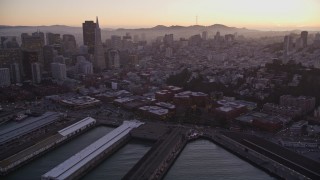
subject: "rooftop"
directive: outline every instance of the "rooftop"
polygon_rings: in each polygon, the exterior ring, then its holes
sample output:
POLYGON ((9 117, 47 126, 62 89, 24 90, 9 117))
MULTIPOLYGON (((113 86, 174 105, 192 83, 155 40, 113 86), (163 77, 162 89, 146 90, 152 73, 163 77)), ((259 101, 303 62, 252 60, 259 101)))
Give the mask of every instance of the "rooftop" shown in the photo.
POLYGON ((102 137, 76 154, 71 157, 48 172, 43 175, 42 174, 42 178, 53 179, 66 179, 76 172, 77 171, 84 166, 98 155, 102 153, 109 148, 116 142, 127 135, 134 128, 138 127, 143 124, 144 123, 142 123, 138 121, 124 121, 123 124, 106 135, 102 137))
POLYGON ((59 120, 60 116, 60 113, 54 112, 47 112, 42 115, 43 116, 35 117, 30 117, 28 118, 23 122, 16 125, 3 130, 0 133, 0 144, 4 143, 19 137, 23 135, 27 134, 35 130, 45 126, 59 120))

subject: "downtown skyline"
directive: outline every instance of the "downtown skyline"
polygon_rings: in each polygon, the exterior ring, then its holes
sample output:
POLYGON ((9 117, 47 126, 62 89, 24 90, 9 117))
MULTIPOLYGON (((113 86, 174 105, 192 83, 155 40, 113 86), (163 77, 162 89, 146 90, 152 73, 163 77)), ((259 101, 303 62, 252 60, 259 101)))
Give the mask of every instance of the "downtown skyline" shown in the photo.
POLYGON ((318 10, 320 6, 320 1, 314 0, 308 0, 308 3, 302 0, 280 0, 282 1, 271 0, 267 1, 263 0, 258 1, 246 0, 241 1, 229 0, 225 1, 209 0, 194 1, 188 0, 178 0, 150 1, 140 0, 132 2, 124 0, 120 1, 113 1, 109 0, 105 1, 98 0, 92 1, 75 0, 63 1, 47 1, 31 0, 27 2, 20 0, 1 0, 0 24, 13 26, 17 25, 30 26, 53 25, 58 24, 70 26, 80 26, 84 20, 93 19, 97 16, 99 16, 101 28, 137 28, 152 27, 158 25, 163 25, 168 26, 175 25, 188 26, 197 24, 196 17, 198 17, 198 25, 208 26, 214 24, 223 24, 228 26, 241 27, 245 27, 250 29, 267 30, 287 30, 303 28, 316 30, 320 29, 320 22, 316 20, 320 19, 320 13, 318 10))

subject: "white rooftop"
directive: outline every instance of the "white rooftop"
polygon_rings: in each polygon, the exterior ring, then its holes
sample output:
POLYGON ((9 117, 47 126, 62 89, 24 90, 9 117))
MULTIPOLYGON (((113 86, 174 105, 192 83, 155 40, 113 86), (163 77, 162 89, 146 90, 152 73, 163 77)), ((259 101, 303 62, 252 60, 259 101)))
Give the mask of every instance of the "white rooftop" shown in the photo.
POLYGON ((21 136, 29 133, 33 131, 56 121, 60 118, 60 113, 54 112, 46 112, 41 116, 28 118, 23 122, 11 127, 11 128, 4 129, 4 130, 0 132, 0 144, 11 140, 21 136))
POLYGON ((79 129, 80 129, 85 126, 89 125, 89 124, 94 122, 95 124, 96 120, 90 117, 88 117, 75 123, 57 132, 60 134, 64 136, 66 136, 78 130, 79 129))
POLYGON ((68 159, 48 172, 43 175, 42 174, 42 179, 53 179, 60 180, 68 178, 70 176, 89 162, 97 156, 102 153, 109 148, 115 143, 128 134, 133 129, 143 124, 142 122, 136 121, 124 121, 123 124, 106 135, 102 137, 96 141, 68 159))

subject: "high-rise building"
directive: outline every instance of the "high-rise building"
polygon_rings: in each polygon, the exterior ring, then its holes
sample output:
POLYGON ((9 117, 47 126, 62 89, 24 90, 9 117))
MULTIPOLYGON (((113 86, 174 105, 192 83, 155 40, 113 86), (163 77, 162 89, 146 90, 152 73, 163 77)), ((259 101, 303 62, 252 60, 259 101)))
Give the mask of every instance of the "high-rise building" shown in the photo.
POLYGON ((218 30, 215 36, 214 35, 214 40, 217 41, 221 41, 221 37, 222 38, 219 31, 218 30))
POLYGON ((37 84, 41 82, 41 74, 40 63, 33 63, 31 64, 32 76, 32 82, 35 84, 37 84))
MULTIPOLYGON (((23 61, 22 65, 23 65, 23 69, 30 69, 30 65, 30 64, 26 67, 24 64, 26 61, 30 61, 27 59, 23 59, 26 57, 25 54, 25 53, 29 53, 29 52, 33 54, 36 53, 38 57, 37 58, 36 62, 43 64, 43 49, 44 43, 43 33, 39 32, 35 32, 37 33, 33 33, 32 36, 28 35, 27 33, 23 33, 21 34, 22 42, 21 48, 23 52, 22 61, 23 61)), ((30 74, 31 74, 31 70, 30 70, 30 74)), ((32 62, 34 62, 33 60, 32 62)), ((31 79, 31 76, 30 77, 31 79)))
POLYGON ((42 45, 45 45, 45 36, 43 32, 38 31, 31 34, 33 35, 31 36, 35 37, 39 37, 41 40, 42 45))
POLYGON ((89 54, 94 54, 95 39, 96 23, 95 23, 92 21, 86 21, 82 24, 83 28, 83 41, 84 45, 88 46, 88 50, 89 54))
POLYGON ((63 37, 62 46, 63 44, 63 49, 64 53, 62 53, 66 56, 70 56, 76 52, 76 41, 74 36, 69 34, 64 34, 63 37))
POLYGON ((196 34, 198 35, 194 35, 189 38, 189 45, 198 46, 201 44, 202 39, 200 35, 201 34, 196 34))
POLYGON ((18 48, 19 48, 19 45, 17 41, 15 36, 2 36, 1 39, 1 48, 5 49, 18 48))
POLYGON ((318 33, 315 35, 314 44, 315 46, 320 47, 320 33, 318 33))
POLYGON ((207 31, 203 31, 202 34, 202 40, 207 40, 208 32, 207 31))
POLYGON ((104 50, 101 39, 101 30, 99 26, 98 17, 96 19, 95 37, 94 55, 94 61, 93 66, 94 64, 94 69, 98 70, 102 70, 106 68, 106 63, 104 54, 104 50))
POLYGON ((308 36, 308 31, 302 31, 301 34, 302 44, 303 48, 307 47, 308 43, 307 44, 308 36))
POLYGON ((79 56, 77 57, 77 61, 76 65, 78 73, 88 74, 92 74, 93 72, 93 68, 92 63, 86 60, 85 57, 81 56, 79 56))
POLYGON ((15 62, 20 63, 21 63, 22 59, 22 56, 20 48, 12 48, 8 49, 0 49, 0 67, 5 68, 10 68, 10 65, 15 62))
POLYGON ((114 49, 118 50, 122 49, 122 41, 120 36, 112 35, 111 38, 111 47, 114 49))
POLYGON ((20 67, 18 63, 14 63, 12 64, 11 65, 11 69, 10 67, 11 72, 10 70, 11 76, 11 81, 14 83, 21 83, 21 78, 20 67))
POLYGON ((10 81, 10 73, 9 68, 0 68, 0 87, 3 87, 10 86, 11 82, 10 81))
POLYGON ((30 80, 31 78, 32 80, 32 69, 31 65, 34 63, 40 62, 39 61, 39 53, 36 51, 22 51, 22 67, 24 74, 25 78, 30 80))
POLYGON ((65 80, 67 76, 66 75, 66 65, 61 63, 51 63, 51 67, 52 77, 59 80, 65 80))
POLYGON ((115 69, 120 68, 120 55, 118 50, 110 50, 107 52, 108 66, 108 67, 112 69, 117 68, 115 69))
POLYGON ((290 53, 293 49, 293 37, 289 35, 288 35, 284 37, 284 52, 286 55, 290 54, 290 53))
POLYGON ((21 36, 22 43, 21 48, 25 50, 28 50, 37 51, 41 50, 44 44, 43 41, 44 43, 43 37, 37 34, 32 33, 34 34, 32 36, 26 33, 22 33, 21 36))
POLYGON ((174 38, 173 39, 173 34, 165 34, 165 36, 163 38, 163 42, 165 46, 173 46, 174 38))
POLYGON ((60 34, 52 33, 48 32, 50 33, 46 33, 46 42, 47 42, 46 44, 48 45, 61 44, 61 39, 60 34))
POLYGON ((44 62, 43 66, 45 71, 49 71, 50 69, 50 65, 53 61, 54 58, 57 54, 57 52, 55 51, 53 46, 51 45, 45 45, 43 48, 43 52, 44 62))

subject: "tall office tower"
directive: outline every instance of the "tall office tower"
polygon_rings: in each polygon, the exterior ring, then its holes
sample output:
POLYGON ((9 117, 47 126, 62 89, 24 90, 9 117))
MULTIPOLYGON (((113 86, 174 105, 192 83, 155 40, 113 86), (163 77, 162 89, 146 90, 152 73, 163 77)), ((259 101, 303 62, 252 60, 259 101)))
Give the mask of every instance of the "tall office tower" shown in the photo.
POLYGON ((108 66, 108 67, 112 69, 117 68, 115 69, 120 68, 120 55, 118 50, 110 50, 107 52, 108 66))
POLYGON ((202 40, 207 40, 208 32, 207 31, 203 31, 202 34, 202 40))
POLYGON ((21 81, 21 77, 20 68, 18 63, 12 63, 10 69, 11 67, 11 81, 14 83, 20 83, 21 81))
POLYGON ((88 74, 92 74, 93 72, 93 68, 92 63, 86 60, 84 56, 79 56, 77 57, 77 61, 76 65, 78 73, 88 74))
POLYGON ((46 34, 46 39, 47 43, 46 44, 48 45, 61 44, 61 39, 60 34, 50 33, 51 32, 47 33, 46 34))
POLYGON ((17 41, 15 36, 2 36, 1 39, 1 48, 5 49, 18 48, 19 48, 19 45, 17 41))
POLYGON ((43 66, 45 71, 50 71, 50 65, 53 61, 54 58, 57 54, 56 50, 53 49, 55 48, 51 45, 45 45, 43 48, 43 52, 44 62, 43 66))
POLYGON ((194 35, 189 38, 189 45, 193 46, 197 46, 201 45, 202 38, 201 38, 200 34, 196 34, 198 35, 194 35))
POLYGON ((51 63, 51 67, 52 77, 59 80, 65 80, 67 76, 66 75, 66 65, 61 63, 51 63))
MULTIPOLYGON (((36 32, 38 33, 33 33, 33 35, 31 36, 25 33, 22 33, 21 35, 22 43, 21 48, 23 53, 22 60, 23 69, 26 70, 24 69, 31 69, 29 63, 26 67, 24 63, 30 60, 26 59, 23 58, 27 57, 24 55, 27 53, 35 54, 34 53, 38 55, 36 62, 43 64, 43 43, 44 41, 42 36, 40 32, 36 32)), ((35 61, 31 61, 29 62, 33 62, 35 61)), ((31 70, 30 70, 30 74, 31 74, 31 70)), ((28 77, 31 78, 31 77, 32 76, 28 77)))
POLYGON ((38 31, 31 34, 33 35, 31 36, 35 37, 39 37, 41 40, 42 45, 45 45, 45 36, 43 32, 38 31))
POLYGON ((15 62, 20 63, 22 59, 21 52, 20 48, 11 48, 9 49, 0 49, 0 67, 5 68, 10 68, 10 65, 15 62))
POLYGON ((98 17, 96 19, 95 39, 94 54, 94 61, 93 66, 94 64, 94 69, 101 70, 105 69, 106 67, 106 63, 104 53, 104 51, 101 39, 101 30, 99 26, 98 17))
POLYGON ((42 36, 38 35, 39 33, 35 35, 30 36, 30 35, 26 33, 22 33, 21 36, 22 43, 21 48, 25 50, 28 50, 37 51, 43 48, 44 43, 43 43, 44 41, 42 36))
POLYGON ((32 78, 32 82, 35 84, 37 84, 41 82, 41 74, 40 63, 33 63, 31 64, 32 78))
POLYGON ((10 81, 10 73, 9 68, 0 68, 0 87, 3 87, 10 86, 11 82, 10 81))
POLYGON ((215 42, 216 41, 220 41, 221 40, 221 36, 219 31, 218 30, 215 36, 214 37, 215 42))
POLYGON ((36 63, 39 62, 39 53, 36 51, 22 51, 22 67, 24 74, 25 78, 30 80, 31 78, 32 80, 32 66, 31 68, 32 63, 36 63))
POLYGON ((309 31, 302 31, 301 34, 302 44, 303 48, 307 47, 308 32, 309 31))
POLYGON ((122 48, 122 41, 120 36, 112 35, 111 38, 111 47, 117 50, 123 49, 122 48))
POLYGON ((62 43, 63 47, 63 51, 65 56, 69 56, 71 57, 76 51, 76 41, 74 36, 69 34, 64 34, 63 37, 62 43))
POLYGON ((163 37, 163 42, 165 46, 173 46, 174 38, 173 39, 173 34, 165 34, 164 39, 163 37))
POLYGON ((285 55, 291 54, 290 53, 293 49, 293 37, 289 35, 288 35, 284 37, 284 51, 285 55))
POLYGON ((83 41, 84 45, 88 46, 88 50, 89 54, 94 54, 95 39, 95 35, 96 23, 95 23, 92 21, 84 21, 86 22, 82 24, 83 30, 83 41))

